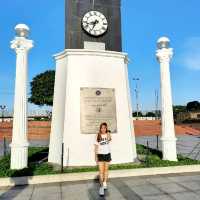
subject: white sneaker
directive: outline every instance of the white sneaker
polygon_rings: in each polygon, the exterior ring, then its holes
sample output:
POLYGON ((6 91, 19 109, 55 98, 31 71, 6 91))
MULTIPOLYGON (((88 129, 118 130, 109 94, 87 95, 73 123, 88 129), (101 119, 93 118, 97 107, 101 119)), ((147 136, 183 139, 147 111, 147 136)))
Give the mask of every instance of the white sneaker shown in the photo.
POLYGON ((99 194, 100 196, 104 196, 104 187, 102 185, 99 190, 99 194))
POLYGON ((106 191, 107 187, 107 183, 105 182, 103 182, 103 187, 106 191))

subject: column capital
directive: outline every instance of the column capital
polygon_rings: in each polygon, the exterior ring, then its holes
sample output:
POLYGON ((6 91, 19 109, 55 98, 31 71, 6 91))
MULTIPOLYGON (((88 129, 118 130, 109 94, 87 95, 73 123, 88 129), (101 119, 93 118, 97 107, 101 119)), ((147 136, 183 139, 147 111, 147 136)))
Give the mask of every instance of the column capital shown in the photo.
POLYGON ((173 56, 173 49, 171 48, 161 48, 163 49, 158 49, 156 52, 156 56, 157 60, 161 63, 165 63, 168 62, 168 64, 173 56))
POLYGON ((14 49, 17 53, 23 51, 29 51, 34 45, 33 46, 33 41, 31 40, 29 40, 24 37, 14 37, 16 38, 12 41, 11 42, 11 49, 14 49))

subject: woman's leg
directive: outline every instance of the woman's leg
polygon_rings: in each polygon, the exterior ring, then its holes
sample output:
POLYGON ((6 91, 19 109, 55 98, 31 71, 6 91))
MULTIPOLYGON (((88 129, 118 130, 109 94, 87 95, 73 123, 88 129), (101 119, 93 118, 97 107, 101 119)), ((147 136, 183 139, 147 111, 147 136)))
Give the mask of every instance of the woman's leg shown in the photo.
POLYGON ((103 181, 106 182, 107 182, 108 178, 109 162, 104 162, 104 174, 103 181))
POLYGON ((98 162, 99 168, 99 181, 102 187, 103 184, 104 178, 104 162, 98 162))

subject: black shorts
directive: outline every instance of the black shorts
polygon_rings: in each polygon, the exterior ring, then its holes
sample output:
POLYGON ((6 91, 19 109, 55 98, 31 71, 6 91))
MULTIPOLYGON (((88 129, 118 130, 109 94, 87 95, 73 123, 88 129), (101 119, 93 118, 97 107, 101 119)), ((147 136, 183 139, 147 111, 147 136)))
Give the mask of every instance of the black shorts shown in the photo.
POLYGON ((107 154, 97 154, 98 161, 101 162, 109 162, 113 159, 111 159, 111 154, 109 153, 107 154))

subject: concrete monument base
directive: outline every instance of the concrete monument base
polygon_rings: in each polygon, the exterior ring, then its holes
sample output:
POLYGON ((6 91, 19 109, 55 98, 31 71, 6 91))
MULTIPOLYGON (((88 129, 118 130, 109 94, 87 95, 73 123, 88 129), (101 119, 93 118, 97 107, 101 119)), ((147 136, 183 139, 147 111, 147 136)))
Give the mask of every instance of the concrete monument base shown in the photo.
POLYGON ((177 161, 176 145, 176 144, 177 139, 175 138, 170 138, 162 137, 161 139, 162 145, 162 149, 166 151, 164 152, 163 153, 163 160, 177 161))
MULTIPOLYGON (((15 166, 14 169, 23 169, 26 165, 27 167, 28 159, 28 145, 30 144, 26 143, 22 143, 24 144, 18 144, 20 145, 15 144, 11 144, 11 166, 15 166)), ((12 167, 11 169, 13 169, 12 167)))
MULTIPOLYGON (((64 166, 91 166, 96 165, 94 153, 94 142, 95 136, 98 130, 92 132, 94 123, 91 121, 94 120, 91 116, 95 116, 94 112, 84 106, 89 102, 90 102, 90 109, 93 105, 97 111, 98 113, 106 107, 106 111, 102 117, 102 122, 99 117, 95 123, 107 122, 111 129, 112 139, 111 146, 112 160, 112 164, 132 162, 137 158, 133 123, 132 120, 132 112, 128 79, 127 65, 128 61, 127 54, 116 52, 100 50, 89 50, 85 49, 79 50, 71 50, 69 49, 59 54, 55 55, 56 63, 56 72, 54 94, 54 98, 51 130, 48 162, 61 164, 62 143, 64 143, 64 153, 63 162, 64 166), (101 101, 102 105, 95 104, 95 97, 92 96, 83 98, 81 90, 85 90, 90 88, 90 91, 96 90, 96 94, 99 95, 105 91, 108 92, 113 91, 114 97, 105 98, 101 101), (112 110, 106 105, 109 98, 113 101, 112 106, 112 110), (94 98, 94 105, 90 100, 94 98), (112 115, 112 120, 107 117, 112 115), (98 109, 94 106, 99 105, 98 109), (117 117, 115 120, 113 116, 117 117)), ((101 124, 95 124, 98 126, 101 124)))

